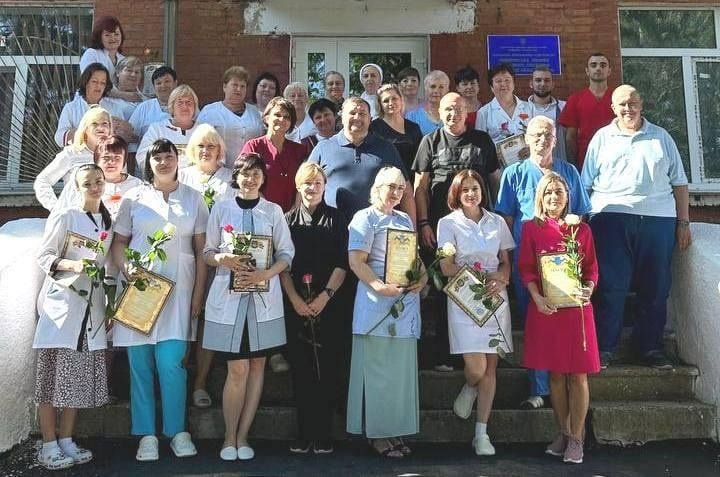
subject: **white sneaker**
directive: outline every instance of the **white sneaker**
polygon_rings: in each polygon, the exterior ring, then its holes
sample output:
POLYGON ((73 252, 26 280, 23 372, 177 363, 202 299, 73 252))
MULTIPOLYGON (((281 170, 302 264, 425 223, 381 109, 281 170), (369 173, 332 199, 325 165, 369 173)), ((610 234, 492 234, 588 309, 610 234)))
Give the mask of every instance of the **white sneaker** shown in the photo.
POLYGON ((153 461, 157 461, 159 458, 159 445, 157 437, 153 435, 148 435, 141 438, 136 455, 136 460, 142 462, 153 461))
POLYGON ((454 401, 453 410, 457 416, 463 419, 467 419, 471 414, 477 395, 477 388, 469 386, 465 383, 454 401))
POLYGON ((83 464, 92 461, 93 455, 91 451, 87 449, 79 447, 74 441, 71 441, 70 444, 64 446, 60 445, 61 450, 66 456, 71 457, 76 465, 83 464))
POLYGON ((170 446, 174 453, 178 457, 186 457, 195 456, 197 452, 196 448, 191 439, 190 433, 185 431, 179 433, 174 436, 170 444, 170 446))
POLYGON ((247 446, 242 446, 237 448, 238 459, 241 460, 249 460, 253 459, 255 455, 254 451, 251 447, 247 446))
POLYGON ((289 371, 290 367, 288 363, 285 359, 282 354, 278 353, 271 356, 269 360, 270 367, 274 373, 280 373, 289 371))
POLYGON ((490 456, 495 455, 495 449, 490 440, 489 436, 485 433, 484 435, 475 437, 472 442, 476 455, 481 456, 490 456))
POLYGON ((39 464, 43 467, 49 470, 57 470, 66 469, 71 467, 76 464, 73 458, 63 453, 59 446, 57 446, 45 453, 42 448, 38 451, 37 459, 39 464))

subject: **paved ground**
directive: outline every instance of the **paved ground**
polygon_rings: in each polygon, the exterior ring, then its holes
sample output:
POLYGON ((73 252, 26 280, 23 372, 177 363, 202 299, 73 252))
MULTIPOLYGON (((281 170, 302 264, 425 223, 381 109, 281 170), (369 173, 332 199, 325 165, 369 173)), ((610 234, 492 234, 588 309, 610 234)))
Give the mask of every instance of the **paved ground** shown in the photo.
POLYGON ((4 477, 34 476, 136 476, 149 477, 172 476, 334 476, 461 477, 507 476, 548 477, 560 476, 625 477, 647 476, 670 477, 689 477, 720 476, 720 447, 713 443, 700 441, 679 441, 652 443, 636 448, 597 447, 586 451, 586 462, 581 465, 566 465, 557 459, 542 454, 544 447, 540 445, 497 445, 498 455, 492 458, 478 458, 473 454, 469 445, 445 444, 419 444, 414 447, 415 455, 401 460, 382 459, 370 452, 362 441, 342 442, 333 454, 322 456, 294 456, 287 452, 287 442, 255 442, 257 457, 251 462, 221 462, 217 456, 220 441, 199 441, 199 456, 180 460, 171 455, 167 441, 161 443, 161 461, 142 464, 134 462, 135 440, 96 440, 91 444, 96 457, 93 462, 62 472, 49 472, 37 467, 34 461, 34 442, 28 442, 0 456, 0 474, 4 477))

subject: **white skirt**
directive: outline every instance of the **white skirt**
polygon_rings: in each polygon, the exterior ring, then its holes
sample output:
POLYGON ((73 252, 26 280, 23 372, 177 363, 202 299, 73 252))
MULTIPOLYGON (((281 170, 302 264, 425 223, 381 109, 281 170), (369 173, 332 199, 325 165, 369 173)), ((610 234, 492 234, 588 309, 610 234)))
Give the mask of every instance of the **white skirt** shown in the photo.
POLYGON ((455 302, 448 298, 448 329, 450 350, 451 354, 480 353, 497 354, 496 346, 490 346, 491 340, 496 339, 503 340, 498 323, 502 328, 502 332, 507 339, 508 343, 500 343, 505 352, 512 352, 513 346, 509 304, 507 290, 502 290, 501 295, 505 301, 496 312, 495 316, 491 316, 482 327, 478 326, 475 321, 466 314, 455 302))

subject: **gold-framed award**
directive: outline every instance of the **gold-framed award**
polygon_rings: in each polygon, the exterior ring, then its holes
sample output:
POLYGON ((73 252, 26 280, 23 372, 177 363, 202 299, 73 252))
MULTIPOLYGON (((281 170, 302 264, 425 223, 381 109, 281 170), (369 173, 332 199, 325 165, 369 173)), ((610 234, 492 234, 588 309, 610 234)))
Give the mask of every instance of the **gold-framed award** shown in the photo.
POLYGON ((475 285, 483 284, 484 278, 465 264, 455 276, 451 278, 443 289, 447 296, 465 312, 478 326, 482 327, 493 315, 505 301, 503 297, 499 295, 486 295, 479 298, 476 291, 471 288, 475 285))
MULTIPOLYGON (((97 241, 75 232, 67 231, 60 256, 65 259, 77 261, 84 260, 90 260, 92 261, 97 259, 97 253, 92 249, 97 246, 97 241)), ((81 274, 68 271, 56 272, 54 278, 57 283, 68 288, 75 283, 81 274)))
POLYGON ((555 307, 560 308, 578 307, 582 305, 573 294, 577 288, 581 287, 581 283, 576 279, 570 276, 568 272, 568 262, 569 258, 566 252, 557 252, 555 253, 542 253, 538 254, 537 259, 543 296, 555 307))
POLYGON ((417 257, 417 233, 412 231, 389 228, 387 232, 386 249, 384 281, 386 283, 401 286, 405 286, 409 285, 409 279, 406 273, 413 268, 413 264, 417 257))
MULTIPOLYGON (((245 253, 251 256, 249 260, 253 262, 256 269, 266 270, 272 265, 273 249, 273 242, 271 236, 261 235, 252 235, 250 239, 250 243, 245 253)), ((233 293, 252 292, 269 292, 269 279, 247 287, 242 287, 235 277, 235 273, 230 271, 229 291, 233 293)))
POLYGON ((144 268, 138 268, 133 277, 136 280, 141 280, 145 285, 144 291, 139 289, 131 283, 128 283, 119 300, 113 319, 122 325, 146 335, 150 334, 175 285, 174 281, 144 268))
POLYGON ((496 148, 498 159, 503 166, 503 167, 507 167, 523 159, 523 151, 525 151, 527 147, 524 137, 524 134, 518 134, 506 138, 496 143, 496 148))

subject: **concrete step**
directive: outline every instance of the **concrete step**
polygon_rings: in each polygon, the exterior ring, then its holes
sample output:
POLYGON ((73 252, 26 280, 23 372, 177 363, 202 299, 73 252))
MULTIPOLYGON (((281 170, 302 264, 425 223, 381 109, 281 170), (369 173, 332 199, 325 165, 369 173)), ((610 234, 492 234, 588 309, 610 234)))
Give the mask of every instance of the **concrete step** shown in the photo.
MULTIPOLYGON (((693 398, 694 383, 698 375, 697 369, 690 366, 679 366, 671 371, 662 371, 640 366, 620 365, 613 366, 589 378, 591 398, 595 401, 621 400, 630 401, 657 400, 685 400, 693 398)), ((457 393, 464 382, 463 371, 443 372, 424 370, 420 372, 420 400, 422 409, 451 409, 457 393)), ((528 394, 527 370, 520 368, 502 368, 497 370, 497 390, 494 405, 495 409, 514 409, 528 394)), ((262 399, 264 405, 292 405, 293 393, 290 373, 274 373, 268 370, 266 373, 262 399)), ((226 375, 226 369, 217 367, 212 370, 208 382, 208 391, 215 399, 220 400, 226 375)))
MULTIPOLYGON (((657 440, 701 438, 715 438, 716 410, 714 406, 689 400, 684 401, 592 402, 588 420, 590 432, 601 443, 628 445, 657 440)), ((555 436, 556 428, 551 410, 524 411, 508 410, 493 410, 489 425, 489 432, 494 442, 548 442, 555 436)), ((128 403, 120 403, 93 410, 81 410, 76 431, 77 437, 129 438, 130 417, 128 403)), ((421 432, 412 439, 430 442, 470 442, 474 432, 473 420, 462 421, 449 410, 420 410, 421 432)), ((251 432, 253 438, 276 440, 289 440, 294 438, 296 430, 296 413, 294 408, 285 406, 261 407, 258 411, 251 432)), ((195 439, 219 439, 223 437, 224 429, 221 407, 214 407, 207 409, 189 408, 189 429, 195 439)), ((335 434, 337 439, 346 439, 344 418, 337 414, 335 421, 335 434)))

